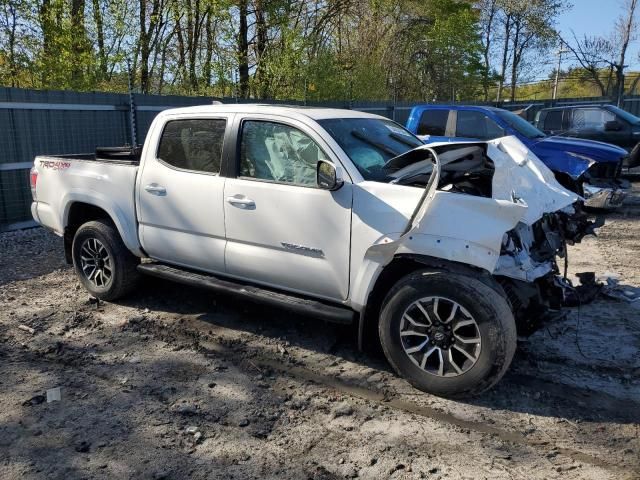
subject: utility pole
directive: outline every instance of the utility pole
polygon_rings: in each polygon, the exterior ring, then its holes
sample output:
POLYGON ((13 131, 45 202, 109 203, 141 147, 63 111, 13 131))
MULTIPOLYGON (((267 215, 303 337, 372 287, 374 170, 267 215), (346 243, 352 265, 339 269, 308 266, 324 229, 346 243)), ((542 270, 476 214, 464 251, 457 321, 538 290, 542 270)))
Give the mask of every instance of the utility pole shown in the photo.
POLYGON ((561 40, 560 45, 560 47, 557 53, 558 57, 557 69, 556 70, 554 85, 552 99, 556 101, 559 81, 559 74, 561 66, 561 64, 562 54, 567 52, 569 51, 563 48, 563 43, 561 40))

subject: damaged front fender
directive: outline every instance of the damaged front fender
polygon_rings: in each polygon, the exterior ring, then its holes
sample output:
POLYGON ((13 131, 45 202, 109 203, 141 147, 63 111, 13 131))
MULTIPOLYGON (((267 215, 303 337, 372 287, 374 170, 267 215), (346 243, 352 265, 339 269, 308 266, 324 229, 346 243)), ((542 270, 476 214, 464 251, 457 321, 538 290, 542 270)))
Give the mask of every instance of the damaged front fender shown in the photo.
MULTIPOLYGON (((419 161, 420 153, 432 161, 424 163, 425 171, 430 174, 428 182, 403 232, 382 234, 375 243, 366 250, 355 286, 356 303, 365 301, 366 295, 361 283, 366 277, 375 279, 384 266, 391 262, 396 255, 410 254, 440 258, 480 268, 495 276, 501 276, 524 282, 533 282, 557 271, 556 256, 565 254, 565 243, 580 240, 584 235, 592 232, 594 225, 586 220, 586 216, 574 210, 573 204, 581 197, 559 185, 551 171, 515 137, 506 137, 485 143, 460 143, 460 148, 466 156, 470 145, 483 146, 485 155, 493 166, 490 197, 463 193, 458 189, 450 188, 441 181, 441 164, 439 150, 446 152, 445 168, 451 169, 455 160, 451 160, 452 143, 433 144, 415 149, 412 162, 419 161)), ((406 173, 413 163, 401 167, 406 173)), ((420 172, 412 171, 411 175, 417 178, 420 172)), ((413 188, 399 184, 397 188, 413 188)))

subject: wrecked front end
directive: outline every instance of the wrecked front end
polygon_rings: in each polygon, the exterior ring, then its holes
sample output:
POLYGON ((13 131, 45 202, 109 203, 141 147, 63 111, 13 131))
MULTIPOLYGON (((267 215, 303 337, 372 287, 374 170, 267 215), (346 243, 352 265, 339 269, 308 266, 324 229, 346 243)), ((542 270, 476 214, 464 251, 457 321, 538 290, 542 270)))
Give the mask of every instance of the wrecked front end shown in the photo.
MULTIPOLYGON (((582 209, 580 197, 559 184, 550 170, 515 137, 506 137, 489 142, 480 143, 428 145, 434 167, 424 169, 429 174, 423 197, 397 250, 401 253, 425 254, 476 266, 490 272, 502 287, 512 307, 522 335, 534 331, 544 320, 564 306, 570 306, 586 299, 587 286, 574 287, 566 277, 567 246, 577 243, 601 225, 600 221, 593 222, 582 209)), ((395 162, 394 183, 417 186, 420 180, 417 162, 408 158, 395 162)))
POLYGON ((545 320, 552 318, 564 307, 577 305, 592 300, 597 291, 594 279, 585 277, 577 287, 567 277, 568 255, 567 246, 580 242, 585 235, 593 234, 595 229, 603 223, 590 221, 585 213, 578 208, 567 207, 559 211, 544 214, 542 218, 530 225, 520 223, 513 229, 504 234, 500 256, 493 274, 504 289, 512 306, 521 334, 531 333, 541 326, 545 320))

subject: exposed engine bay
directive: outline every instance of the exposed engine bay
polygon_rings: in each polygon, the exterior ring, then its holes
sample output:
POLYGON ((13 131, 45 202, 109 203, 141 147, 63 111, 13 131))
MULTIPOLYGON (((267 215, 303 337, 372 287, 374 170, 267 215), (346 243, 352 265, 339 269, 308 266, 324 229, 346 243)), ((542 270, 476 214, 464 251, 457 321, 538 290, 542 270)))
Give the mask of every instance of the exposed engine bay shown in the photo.
POLYGON ((453 193, 498 200, 495 212, 520 206, 523 214, 514 227, 503 233, 499 255, 491 273, 504 289, 511 304, 522 331, 532 332, 549 311, 589 301, 588 296, 565 277, 568 258, 567 246, 577 243, 604 223, 601 219, 591 220, 582 208, 581 198, 561 186, 550 171, 522 144, 511 136, 490 142, 482 143, 431 144, 428 148, 420 147, 390 160, 385 166, 393 183, 425 188, 425 194, 413 217, 413 231, 418 228, 416 219, 429 216, 429 194, 432 204, 435 192, 453 193), (564 270, 560 269, 557 259, 564 259, 564 270))

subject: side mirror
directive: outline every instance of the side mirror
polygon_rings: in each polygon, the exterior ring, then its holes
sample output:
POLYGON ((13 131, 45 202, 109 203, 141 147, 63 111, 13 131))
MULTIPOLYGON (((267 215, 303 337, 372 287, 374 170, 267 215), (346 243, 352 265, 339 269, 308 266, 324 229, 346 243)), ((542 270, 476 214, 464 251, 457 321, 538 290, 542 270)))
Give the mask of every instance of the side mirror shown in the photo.
POLYGON ((623 126, 620 122, 616 120, 612 120, 605 123, 605 128, 604 126, 605 131, 618 131, 622 130, 623 126))
POLYGON ((317 186, 322 189, 333 191, 339 189, 343 185, 343 181, 339 174, 335 165, 323 160, 319 160, 317 164, 317 186))

